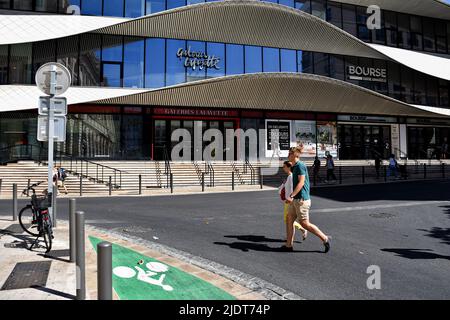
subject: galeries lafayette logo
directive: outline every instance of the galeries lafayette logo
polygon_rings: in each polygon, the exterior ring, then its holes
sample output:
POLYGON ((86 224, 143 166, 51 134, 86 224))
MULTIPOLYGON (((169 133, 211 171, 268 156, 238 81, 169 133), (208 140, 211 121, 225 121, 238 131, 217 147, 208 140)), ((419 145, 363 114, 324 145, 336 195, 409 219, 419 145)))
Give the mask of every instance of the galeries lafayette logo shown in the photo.
POLYGON ((214 55, 210 56, 205 53, 200 51, 196 52, 197 51, 192 51, 190 45, 187 50, 182 48, 179 48, 176 55, 179 59, 184 59, 184 66, 187 68, 191 68, 194 70, 198 68, 200 70, 209 68, 220 69, 218 65, 220 61, 220 58, 214 55))

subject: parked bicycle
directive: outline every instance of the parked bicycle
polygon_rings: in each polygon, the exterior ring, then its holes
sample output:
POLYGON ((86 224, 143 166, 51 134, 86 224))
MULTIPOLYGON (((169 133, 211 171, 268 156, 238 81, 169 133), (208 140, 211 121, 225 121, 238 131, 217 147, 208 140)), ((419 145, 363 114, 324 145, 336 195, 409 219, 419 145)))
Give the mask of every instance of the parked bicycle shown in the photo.
POLYGON ((52 222, 49 214, 50 198, 46 195, 36 195, 35 188, 45 181, 41 181, 34 184, 23 190, 22 194, 25 195, 29 194, 30 189, 32 191, 31 200, 31 204, 26 205, 19 213, 19 222, 22 228, 29 234, 36 237, 36 238, 29 248, 31 250, 37 243, 39 238, 43 237, 46 249, 46 253, 50 251, 52 246, 52 239, 54 238, 52 228, 52 222))

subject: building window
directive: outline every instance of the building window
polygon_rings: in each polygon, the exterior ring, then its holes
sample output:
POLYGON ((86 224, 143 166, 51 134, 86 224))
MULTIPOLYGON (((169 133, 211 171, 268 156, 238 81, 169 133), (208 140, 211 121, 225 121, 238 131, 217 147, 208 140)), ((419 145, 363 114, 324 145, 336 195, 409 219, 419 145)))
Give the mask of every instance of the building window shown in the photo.
POLYGON ((33 10, 33 0, 14 0, 13 3, 13 9, 21 10, 25 10, 29 11, 33 10))
MULTIPOLYGON (((199 66, 195 66, 195 69, 190 67, 187 68, 187 81, 194 81, 198 80, 205 79, 206 75, 206 68, 202 68, 202 70, 199 66)), ((205 42, 193 41, 188 41, 187 43, 187 47, 191 49, 191 52, 204 53, 206 53, 206 46, 205 42)))
POLYGON ((281 72, 297 72, 296 50, 281 49, 280 51, 281 63, 281 72))
POLYGON ((414 72, 414 103, 420 105, 425 105, 427 104, 426 97, 426 85, 425 80, 426 82, 425 76, 418 72, 414 72))
POLYGON ((276 48, 263 48, 263 72, 279 72, 280 70, 280 50, 276 48))
POLYGON ((328 0, 327 7, 327 21, 339 28, 343 29, 342 20, 342 11, 341 4, 339 3, 329 2, 328 0))
POLYGON ((323 20, 326 20, 326 1, 324 0, 311 0, 311 14, 323 20))
POLYGON ((303 72, 313 74, 314 72, 313 54, 314 53, 310 52, 303 51, 301 55, 302 59, 302 63, 303 72))
POLYGON ((177 57, 177 53, 179 49, 186 49, 186 41, 183 40, 167 39, 166 64, 166 85, 168 86, 177 84, 182 83, 186 81, 185 74, 184 59, 177 57))
POLYGON ((225 76, 226 61, 225 50, 225 44, 208 42, 206 46, 207 55, 212 57, 213 56, 219 59, 218 65, 218 69, 214 68, 211 68, 207 69, 207 78, 225 76))
POLYGON ((101 50, 100 46, 101 40, 101 36, 92 34, 84 34, 80 36, 80 64, 79 68, 80 86, 100 86, 100 64, 101 50))
POLYGON ((36 11, 47 12, 56 13, 57 11, 57 0, 36 0, 36 11))
POLYGON ((228 75, 243 74, 244 72, 244 58, 243 47, 242 45, 228 44, 226 46, 226 57, 227 55, 226 64, 226 74, 228 75))
POLYGON ((147 0, 146 5, 146 13, 147 15, 150 14, 163 11, 166 10, 166 1, 164 0, 147 0))
POLYGON ((245 46, 245 73, 253 73, 262 72, 262 47, 252 46, 245 46))
POLYGON ((295 8, 308 13, 311 13, 311 4, 310 0, 295 0, 295 8))
POLYGON ((408 103, 414 103, 414 89, 413 91, 414 85, 414 75, 411 69, 402 66, 401 69, 401 82, 402 100, 408 103))
POLYGON ((295 0, 279 0, 279 4, 284 5, 289 7, 293 7, 291 8, 295 7, 295 0))
POLYGON ((384 15, 385 19, 386 38, 386 42, 388 46, 398 47, 397 34, 397 15, 395 12, 385 11, 384 15))
POLYGON ((448 82, 447 82, 443 80, 439 79, 439 105, 440 107, 449 108, 449 91, 448 82))
POLYGON ((398 43, 399 47, 407 49, 411 49, 411 43, 410 24, 410 19, 408 15, 402 14, 398 14, 398 43))
POLYGON ((103 62, 102 64, 103 72, 102 85, 106 87, 122 87, 122 84, 121 63, 115 63, 103 62))
POLYGON ((104 0, 103 14, 104 16, 123 17, 124 15, 124 0, 106 0, 105 2, 104 0))
POLYGON ((11 3, 10 0, 0 0, 0 9, 10 9, 11 7, 10 8, 11 3))
POLYGON ((318 75, 328 76, 330 75, 329 66, 329 55, 325 53, 319 53, 315 52, 314 55, 314 73, 318 75))
POLYGON ((72 77, 72 85, 78 85, 79 78, 78 71, 79 66, 78 55, 78 44, 79 36, 72 36, 74 37, 63 38, 57 40, 57 62, 58 62, 66 66, 70 72, 72 77))
POLYGON ((136 17, 140 17, 145 15, 145 0, 125 0, 125 17, 135 18, 136 17))
MULTIPOLYGON (((33 74, 35 74, 39 67, 48 62, 54 62, 56 59, 55 55, 56 53, 56 40, 50 40, 46 41, 42 41, 33 43, 33 74)), ((78 53, 78 47, 77 50, 78 53)))
POLYGON ((7 45, 4 45, 0 46, 0 84, 7 84, 8 80, 8 56, 9 46, 7 45))
POLYGON ((186 4, 189 5, 201 3, 203 3, 206 1, 204 0, 186 0, 186 4))
POLYGON ((343 27, 344 31, 356 37, 357 36, 356 17, 355 6, 352 5, 342 4, 342 9, 343 27))
POLYGON ((88 1, 83 1, 81 11, 82 14, 87 15, 92 15, 101 16, 102 14, 102 0, 90 0, 88 1))
POLYGON ((435 35, 433 21, 429 19, 424 18, 423 21, 423 29, 424 45, 424 49, 425 51, 434 52, 436 51, 435 39, 435 35))
POLYGON ((411 28, 411 41, 412 49, 414 50, 418 50, 422 51, 423 49, 423 36, 422 21, 420 17, 415 16, 411 16, 410 18, 411 28))
POLYGON ((165 83, 165 39, 156 39, 146 39, 146 45, 145 80, 145 87, 150 88, 155 88, 164 87, 165 83))
POLYGON ((31 84, 32 64, 32 43, 26 44, 19 44, 10 46, 10 52, 9 75, 9 84, 31 84))
POLYGON ((297 72, 302 73, 303 73, 303 51, 299 50, 297 52, 297 72))
POLYGON ((124 38, 124 47, 123 74, 123 87, 144 88, 144 39, 129 38, 124 38))
POLYGON ((342 56, 332 55, 330 55, 330 77, 341 80, 345 81, 345 65, 344 60, 342 56))
POLYGON ((438 53, 447 53, 447 36, 446 23, 441 21, 434 21, 435 25, 436 41, 436 48, 438 53))
POLYGON ((184 6, 186 5, 186 0, 167 0, 167 9, 171 9, 184 6))

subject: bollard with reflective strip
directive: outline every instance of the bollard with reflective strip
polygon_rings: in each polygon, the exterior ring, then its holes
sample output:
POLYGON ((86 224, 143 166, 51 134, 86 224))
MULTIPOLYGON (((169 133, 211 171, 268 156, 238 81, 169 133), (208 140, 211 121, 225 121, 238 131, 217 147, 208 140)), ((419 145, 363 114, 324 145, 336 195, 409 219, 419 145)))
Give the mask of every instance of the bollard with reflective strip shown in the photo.
POLYGON ((85 221, 84 212, 78 211, 76 214, 76 276, 77 285, 76 292, 76 300, 85 300, 86 296, 85 270, 85 221))

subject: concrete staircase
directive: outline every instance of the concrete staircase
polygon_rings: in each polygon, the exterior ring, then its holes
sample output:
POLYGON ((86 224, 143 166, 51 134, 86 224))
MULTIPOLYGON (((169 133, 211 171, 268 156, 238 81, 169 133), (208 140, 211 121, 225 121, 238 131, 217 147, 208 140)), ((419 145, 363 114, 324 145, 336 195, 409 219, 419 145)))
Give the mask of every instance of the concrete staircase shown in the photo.
MULTIPOLYGON (((173 176, 173 186, 177 189, 188 187, 200 187, 203 174, 205 178, 205 187, 209 188, 213 187, 231 186, 233 171, 235 186, 260 185, 260 168, 269 168, 269 163, 252 163, 248 165, 243 161, 227 162, 211 162, 210 168, 204 161, 188 162, 170 162, 170 169, 166 169, 166 163, 162 161, 98 161, 94 163, 68 162, 63 161, 60 163, 69 173, 65 183, 70 196, 78 196, 80 192, 80 173, 82 172, 83 195, 108 195, 109 191, 108 183, 111 176, 112 185, 119 185, 120 189, 113 189, 113 194, 136 195, 139 191, 139 176, 141 176, 141 186, 143 193, 147 194, 153 190, 167 190, 170 186, 170 177, 166 172, 171 172, 173 176), (104 184, 97 181, 103 180, 104 184)), ((26 188, 29 180, 31 184, 47 180, 47 167, 32 161, 21 161, 0 167, 0 177, 1 181, 0 196, 10 196, 12 192, 12 184, 17 182, 19 192, 26 188)), ((344 183, 362 183, 362 172, 365 176, 365 182, 378 181, 374 167, 374 161, 341 161, 335 160, 336 169, 335 173, 338 178, 342 177, 344 183)), ((410 179, 437 178, 442 178, 442 163, 446 164, 446 176, 450 178, 450 160, 439 161, 435 160, 399 160, 400 165, 408 164, 408 174, 410 179)), ((264 185, 277 186, 284 180, 284 174, 281 169, 282 162, 275 162, 274 174, 263 176, 264 185)), ((322 182, 326 174, 325 161, 322 161, 320 176, 317 182, 322 182)), ((37 188, 38 192, 42 192, 46 187, 46 181, 37 188)), ((312 161, 306 161, 312 179, 312 161)), ((380 169, 381 180, 384 176, 384 168, 380 169)), ((383 161, 383 165, 387 165, 387 161, 383 161)))

